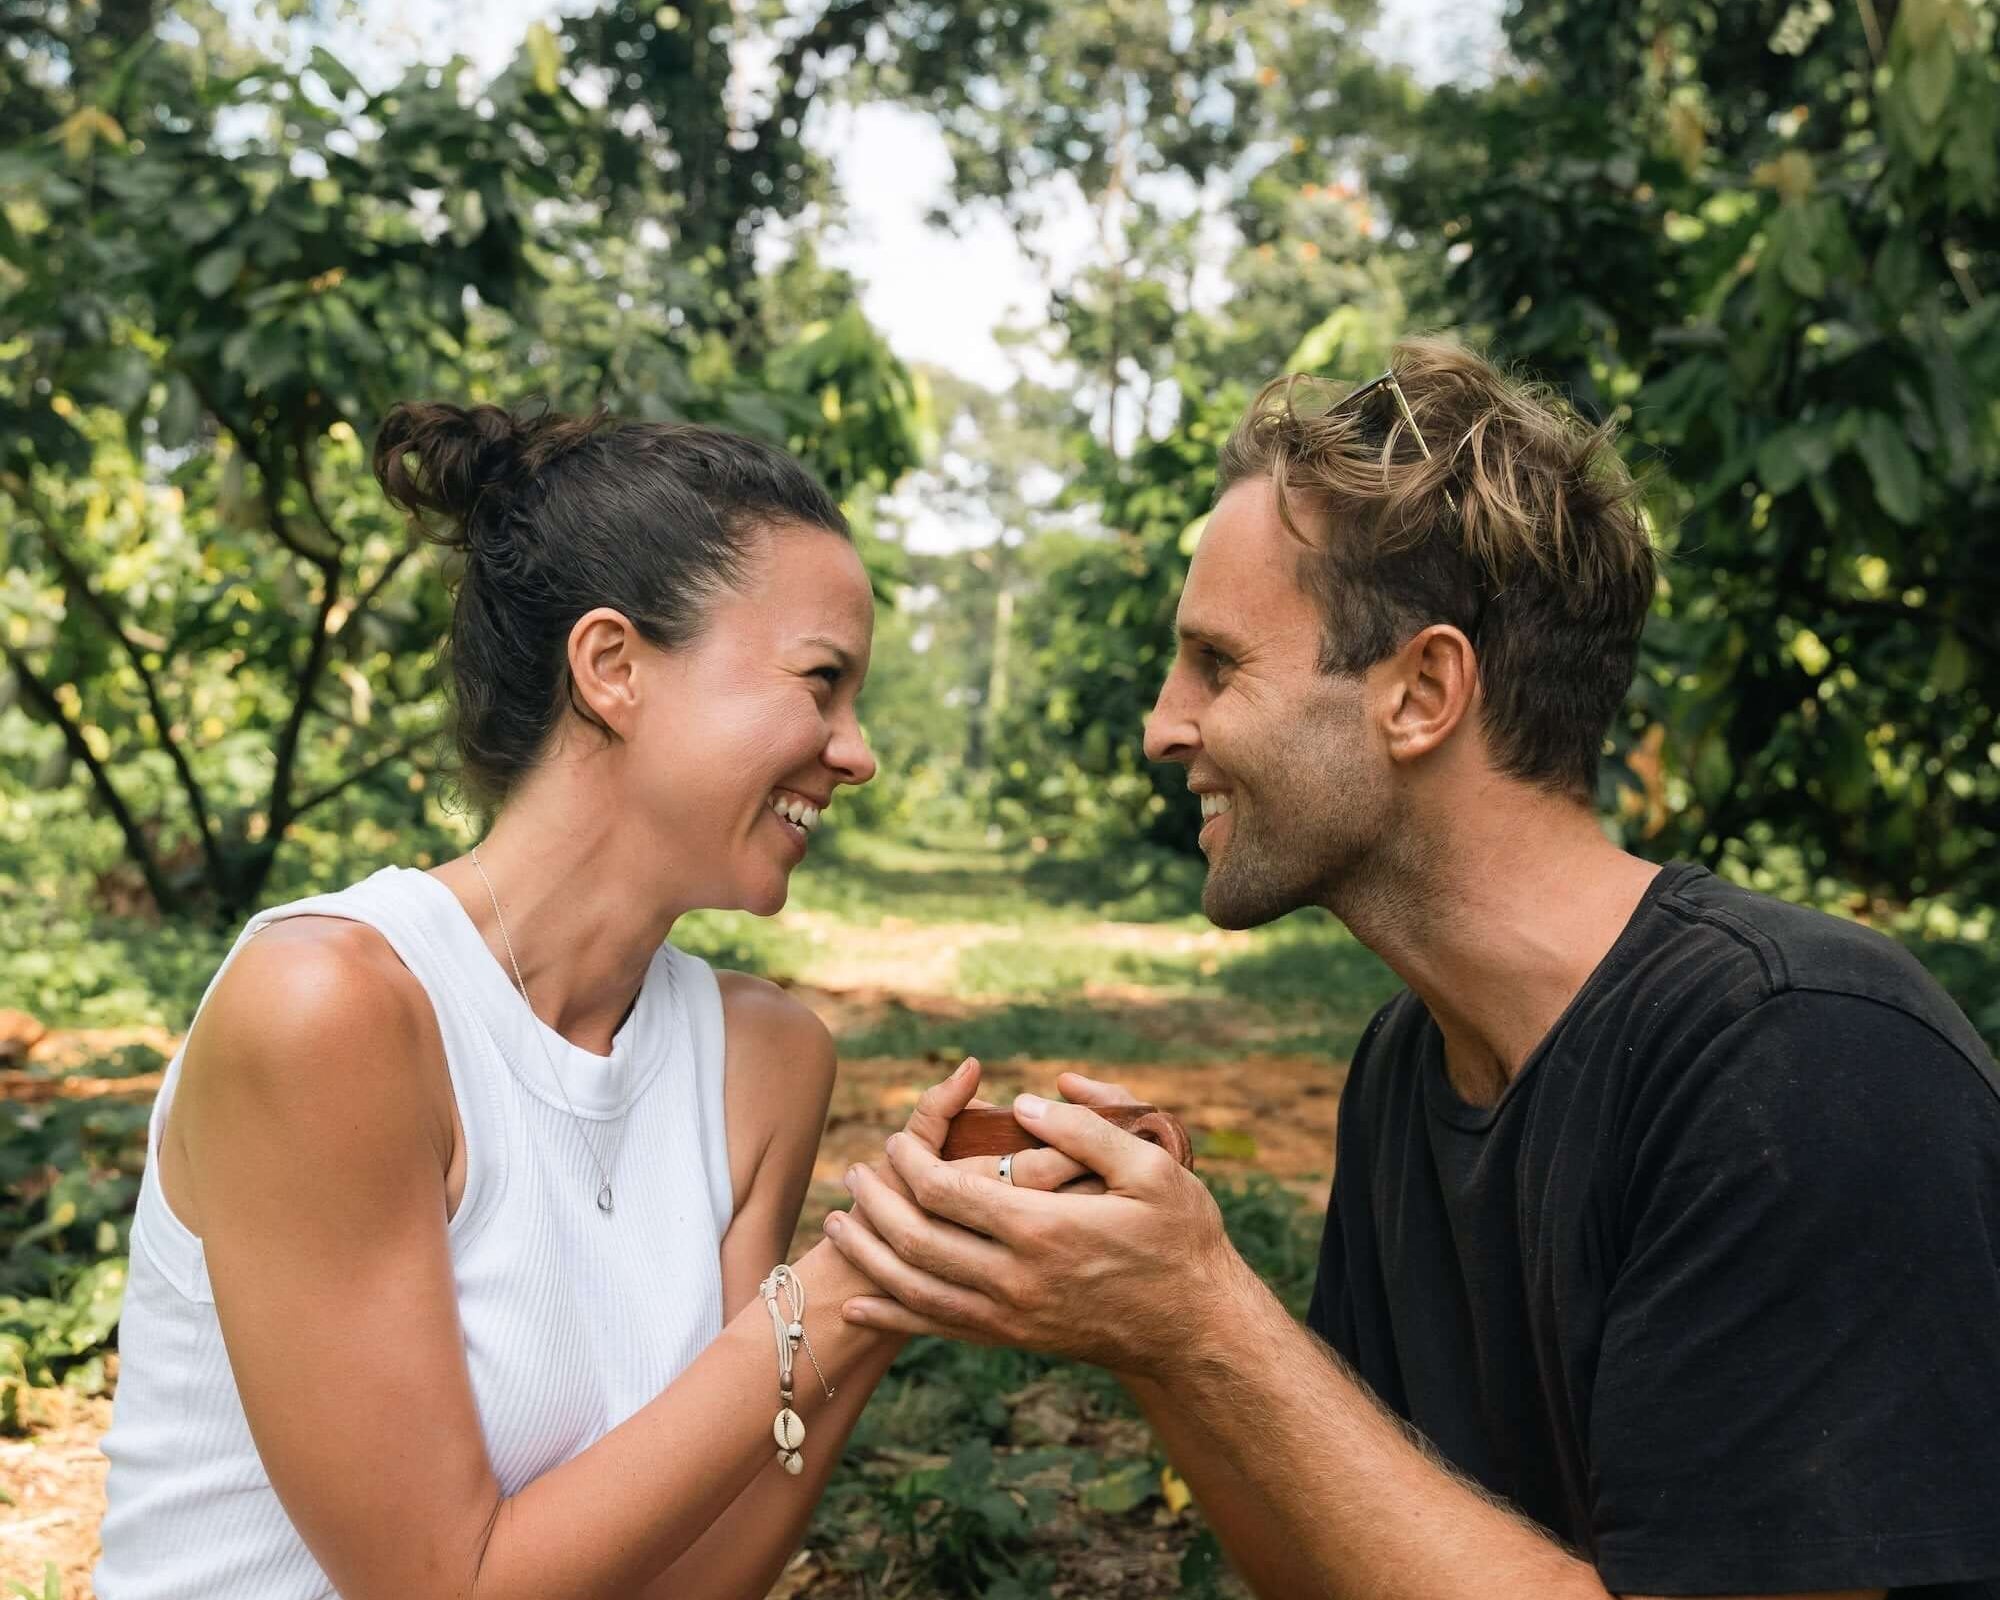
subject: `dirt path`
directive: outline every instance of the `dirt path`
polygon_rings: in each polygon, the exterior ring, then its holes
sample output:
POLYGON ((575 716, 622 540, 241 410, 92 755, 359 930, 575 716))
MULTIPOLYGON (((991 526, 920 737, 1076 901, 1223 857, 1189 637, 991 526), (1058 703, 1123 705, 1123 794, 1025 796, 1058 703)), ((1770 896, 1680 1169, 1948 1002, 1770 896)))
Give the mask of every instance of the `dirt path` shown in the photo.
MULTIPOLYGON (((983 1093, 998 1101, 1028 1089, 1053 1094, 1058 1073, 1071 1070, 1123 1084, 1140 1097, 1176 1111, 1196 1137, 1200 1169, 1222 1177, 1263 1171, 1322 1206, 1331 1166, 1337 1101, 1345 1071, 1318 1057, 1238 1052, 1256 1039, 1255 1024, 1214 1017, 1216 1060, 1121 1066, 1058 1058, 1008 1060, 988 1067, 983 1093)), ((110 1418, 110 1402, 46 1396, 47 1423, 22 1440, 0 1438, 0 1586, 16 1581, 40 1595, 45 1564, 54 1562, 66 1600, 88 1600, 102 1507, 104 1462, 96 1444, 110 1418)), ((885 1057, 844 1059, 798 1242, 816 1240, 824 1212, 846 1199, 840 1178, 850 1163, 874 1158, 922 1090, 956 1065, 956 1056, 939 1050, 940 1059, 885 1057)), ((950 997, 930 986, 948 970, 937 951, 957 952, 952 940, 914 931, 896 966, 894 989, 875 981, 794 989, 838 1034, 859 1034, 899 1011, 943 1022, 976 1017, 982 1003, 950 997)), ((83 1095, 148 1096, 158 1088, 158 1073, 126 1078, 49 1077, 134 1041, 170 1051, 176 1042, 155 1030, 97 1030, 85 1035, 54 1035, 37 1046, 29 1069, 0 1072, 0 1102, 83 1095)), ((1165 1026, 1155 999, 1106 989, 1085 995, 1091 1006, 1152 1036, 1165 1026)), ((808 1560, 775 1593, 801 1596, 814 1588, 808 1560)), ((865 969, 857 962, 852 977, 881 973, 879 948, 865 969)), ((1140 1560, 1131 1552, 1106 1551, 1105 1560, 1140 1560)))

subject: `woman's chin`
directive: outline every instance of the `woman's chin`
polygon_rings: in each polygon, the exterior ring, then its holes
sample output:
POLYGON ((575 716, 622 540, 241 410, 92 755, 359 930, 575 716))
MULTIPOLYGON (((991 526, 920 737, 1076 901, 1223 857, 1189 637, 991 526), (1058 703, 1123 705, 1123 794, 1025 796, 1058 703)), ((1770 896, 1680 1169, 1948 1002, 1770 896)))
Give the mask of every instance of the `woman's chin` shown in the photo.
POLYGON ((759 916, 772 916, 782 910, 788 901, 789 891, 789 874, 783 874, 747 889, 740 903, 740 909, 759 916))

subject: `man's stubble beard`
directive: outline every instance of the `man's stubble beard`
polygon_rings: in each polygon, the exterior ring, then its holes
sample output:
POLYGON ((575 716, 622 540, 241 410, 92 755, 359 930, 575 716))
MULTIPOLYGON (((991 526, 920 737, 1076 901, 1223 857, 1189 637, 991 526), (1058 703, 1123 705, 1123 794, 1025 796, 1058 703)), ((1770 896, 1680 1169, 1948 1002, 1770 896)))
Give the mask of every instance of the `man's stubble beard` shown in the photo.
POLYGON ((1358 706, 1342 704, 1320 726, 1336 730, 1314 749, 1294 743, 1263 763, 1263 781, 1253 794, 1240 787, 1226 843, 1210 868, 1201 899, 1204 913, 1217 927, 1240 930, 1271 922, 1302 906, 1321 905, 1347 921, 1353 912, 1391 897, 1410 840, 1399 819, 1401 807, 1388 775, 1369 759, 1359 728, 1358 706))

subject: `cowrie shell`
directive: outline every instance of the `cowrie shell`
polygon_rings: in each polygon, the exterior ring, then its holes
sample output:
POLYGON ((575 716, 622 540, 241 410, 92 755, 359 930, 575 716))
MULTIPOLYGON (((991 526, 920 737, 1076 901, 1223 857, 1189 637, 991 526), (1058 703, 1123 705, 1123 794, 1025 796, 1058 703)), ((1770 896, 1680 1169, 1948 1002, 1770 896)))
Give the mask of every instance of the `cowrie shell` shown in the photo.
POLYGON ((805 1437, 805 1428, 802 1420, 792 1409, 786 1408, 777 1413, 773 1426, 774 1439, 781 1450, 795 1453, 805 1437))

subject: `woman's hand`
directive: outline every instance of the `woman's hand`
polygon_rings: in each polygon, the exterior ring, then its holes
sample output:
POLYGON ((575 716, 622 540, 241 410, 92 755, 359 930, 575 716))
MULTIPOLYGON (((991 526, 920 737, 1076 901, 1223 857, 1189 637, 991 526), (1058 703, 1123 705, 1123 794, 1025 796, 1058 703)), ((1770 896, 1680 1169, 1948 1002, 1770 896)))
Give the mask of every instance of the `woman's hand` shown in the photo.
MULTIPOLYGON (((967 1058, 951 1076, 923 1091, 903 1130, 934 1156, 941 1153, 952 1119, 969 1107, 990 1107, 990 1103, 975 1097, 982 1071, 976 1058, 967 1058)), ((1078 1162, 1052 1148, 1044 1147, 1016 1153, 1009 1173, 1015 1187, 1053 1191, 1079 1180, 1095 1184, 1095 1176, 1078 1162)), ((999 1178, 999 1156, 980 1156, 954 1161, 950 1165, 991 1178, 999 1178)), ((885 1156, 869 1164, 870 1170, 909 1199, 909 1192, 885 1156)))

